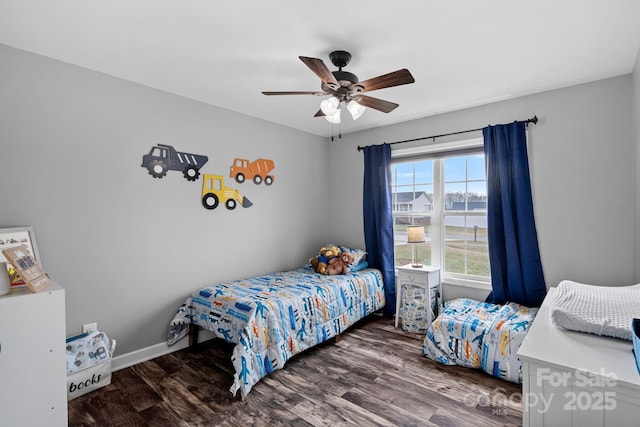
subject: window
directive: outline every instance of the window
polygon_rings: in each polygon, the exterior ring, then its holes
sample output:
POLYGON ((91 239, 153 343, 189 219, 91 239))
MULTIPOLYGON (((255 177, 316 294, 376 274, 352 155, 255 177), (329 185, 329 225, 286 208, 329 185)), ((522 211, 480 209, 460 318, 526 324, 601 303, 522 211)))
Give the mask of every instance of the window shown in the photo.
MULTIPOLYGON (((395 150, 392 165, 392 204, 394 223, 395 262, 397 266, 410 263, 412 259, 412 245, 406 242, 406 225, 421 225, 425 227, 426 242, 416 246, 418 261, 441 267, 444 278, 488 282, 490 278, 487 233, 487 191, 484 156, 481 139, 469 141, 463 151, 443 150, 419 153, 413 151, 409 157, 402 157, 402 150, 395 150)), ((451 143, 440 146, 452 147, 451 143)))

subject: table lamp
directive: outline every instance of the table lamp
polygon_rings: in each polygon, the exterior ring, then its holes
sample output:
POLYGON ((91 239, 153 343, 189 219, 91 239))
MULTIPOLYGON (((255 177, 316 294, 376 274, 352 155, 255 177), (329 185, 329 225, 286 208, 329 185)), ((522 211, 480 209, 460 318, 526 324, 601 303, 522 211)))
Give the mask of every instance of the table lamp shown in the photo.
POLYGON ((425 235, 424 226, 407 226, 407 242, 413 244, 412 253, 412 267, 417 268, 423 267, 416 259, 416 243, 421 243, 425 242, 425 235))

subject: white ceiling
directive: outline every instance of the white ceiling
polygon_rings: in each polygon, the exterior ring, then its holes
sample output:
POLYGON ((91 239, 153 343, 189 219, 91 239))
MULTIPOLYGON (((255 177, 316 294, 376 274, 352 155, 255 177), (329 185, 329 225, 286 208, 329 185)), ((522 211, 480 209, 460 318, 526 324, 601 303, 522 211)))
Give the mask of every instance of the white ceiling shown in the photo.
POLYGON ((329 0, 314 2, 299 0, 225 1, 203 0, 0 0, 0 43, 91 69, 141 84, 323 136, 332 134, 331 124, 321 118, 313 118, 322 98, 311 96, 263 96, 260 91, 320 90, 320 79, 298 59, 299 55, 321 58, 331 70, 335 70, 327 55, 334 50, 348 50, 354 57, 346 69, 363 80, 403 68, 409 68, 416 83, 367 93, 375 97, 399 103, 400 107, 388 114, 369 109, 357 122, 344 113, 341 128, 342 134, 632 72, 640 44, 640 0, 405 0, 401 1, 329 0))

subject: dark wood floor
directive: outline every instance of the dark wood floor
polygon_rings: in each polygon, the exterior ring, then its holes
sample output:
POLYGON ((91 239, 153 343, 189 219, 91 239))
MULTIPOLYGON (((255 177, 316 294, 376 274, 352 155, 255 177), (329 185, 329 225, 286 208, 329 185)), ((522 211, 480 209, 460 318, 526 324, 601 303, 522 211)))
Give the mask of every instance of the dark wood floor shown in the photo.
POLYGON ((339 342, 328 342, 307 351, 289 361, 283 370, 276 371, 256 385, 243 402, 228 391, 232 383, 231 346, 223 341, 213 340, 200 344, 196 352, 182 350, 113 373, 112 384, 69 402, 69 426, 307 426, 375 425, 426 426, 521 426, 521 387, 489 376, 480 371, 454 366, 445 366, 424 357, 421 352, 422 336, 406 333, 393 327, 393 321, 385 317, 373 316, 348 330, 339 342))

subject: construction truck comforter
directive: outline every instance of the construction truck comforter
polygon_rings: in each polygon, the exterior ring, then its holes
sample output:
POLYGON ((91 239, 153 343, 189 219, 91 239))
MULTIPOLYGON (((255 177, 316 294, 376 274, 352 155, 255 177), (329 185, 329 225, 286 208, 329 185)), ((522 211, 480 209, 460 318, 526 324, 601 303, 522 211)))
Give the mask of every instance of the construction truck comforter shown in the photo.
POLYGON ((232 360, 235 371, 233 384, 230 391, 235 395, 239 389, 245 397, 259 380, 275 370, 283 368, 286 361, 296 354, 338 335, 354 323, 385 305, 382 276, 378 270, 368 268, 360 271, 342 275, 322 275, 314 272, 310 266, 299 269, 212 285, 199 290, 186 299, 169 325, 168 344, 172 345, 187 335, 190 323, 211 331, 218 337, 235 344, 232 355, 232 360))
POLYGON ((538 308, 530 308, 514 303, 498 305, 462 298, 447 301, 442 312, 433 322, 427 331, 423 346, 423 352, 427 357, 448 365, 457 365, 474 368, 482 369, 489 374, 512 382, 521 383, 522 379, 521 362, 517 356, 517 352, 537 313, 538 308))

